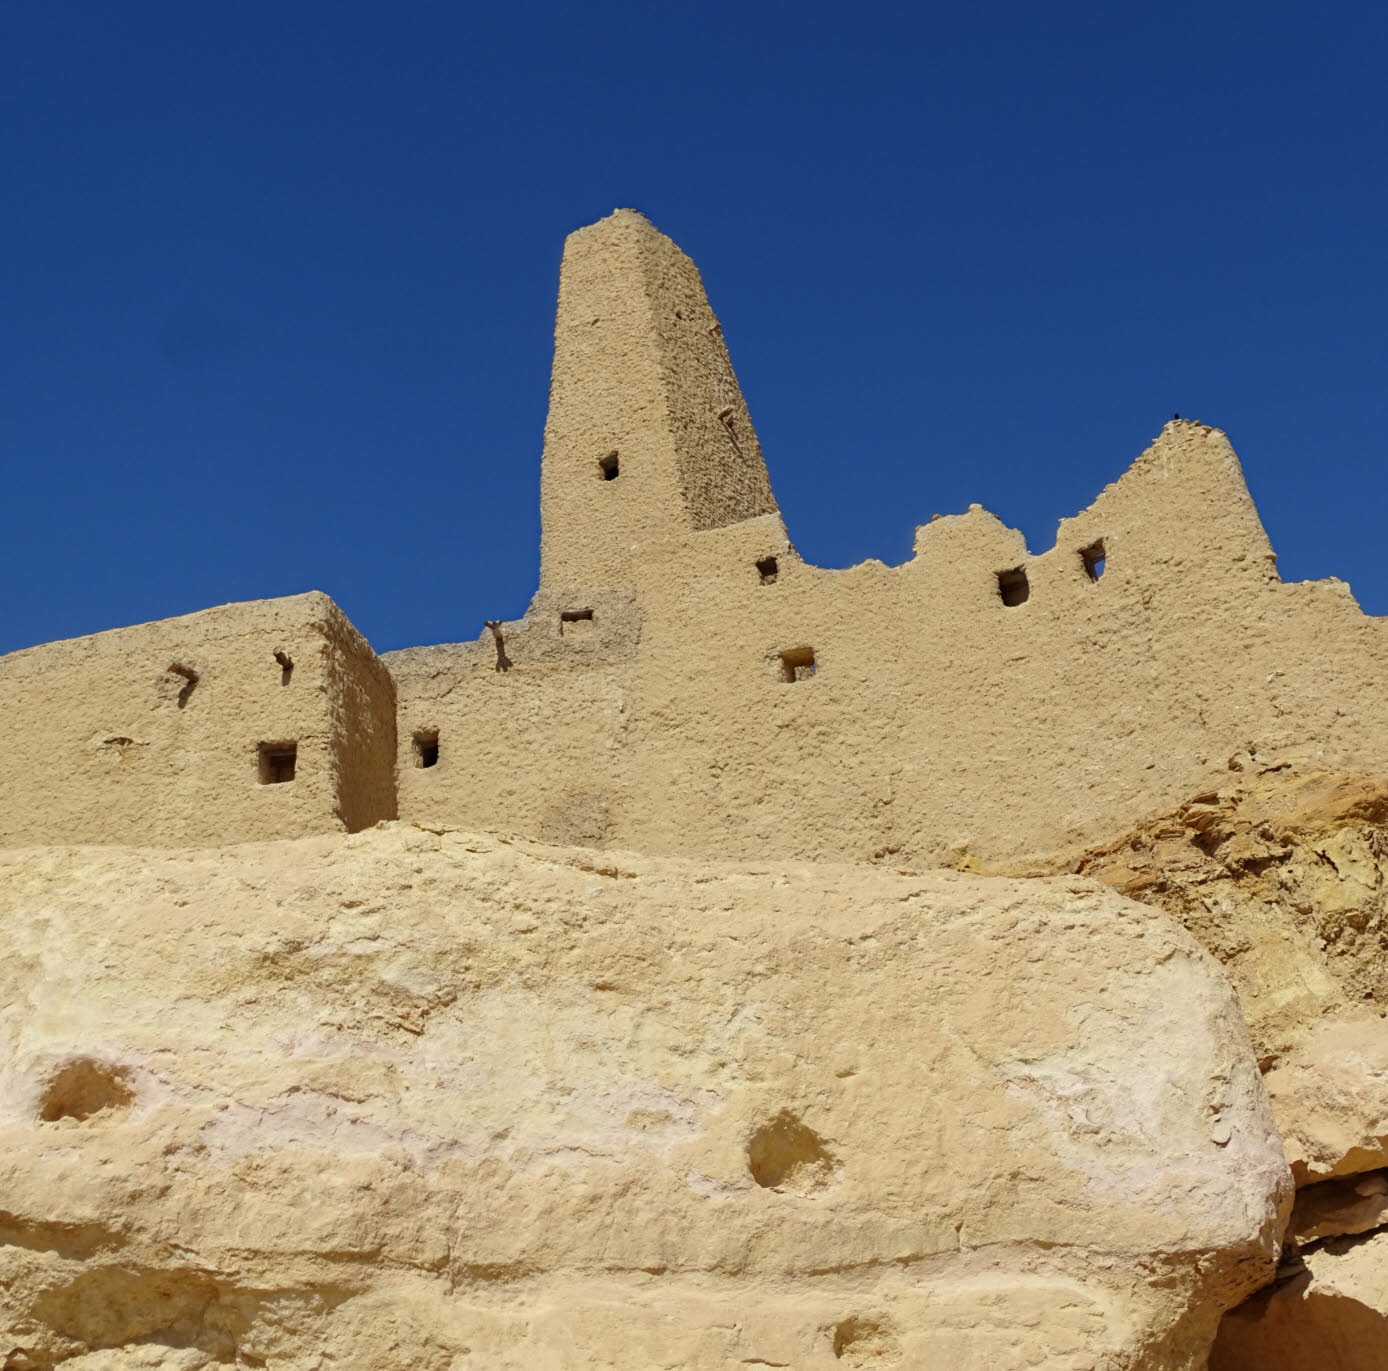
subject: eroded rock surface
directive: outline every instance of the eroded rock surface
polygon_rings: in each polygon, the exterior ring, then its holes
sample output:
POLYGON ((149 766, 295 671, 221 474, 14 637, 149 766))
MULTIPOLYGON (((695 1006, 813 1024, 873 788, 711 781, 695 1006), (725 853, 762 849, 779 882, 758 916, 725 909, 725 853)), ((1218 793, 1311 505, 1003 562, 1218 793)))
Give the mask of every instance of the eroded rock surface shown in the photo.
POLYGON ((1132 896, 1169 910, 1226 967, 1238 993, 1260 1060, 1287 1158, 1300 1191, 1286 1236, 1288 1251, 1275 1283, 1227 1316, 1212 1367, 1225 1370, 1314 1367, 1342 1371, 1388 1366, 1387 1286, 1388 1164, 1388 927, 1388 779, 1330 773, 1308 766, 1261 758, 1253 747, 1230 759, 1231 782, 1087 854, 1077 868, 1132 896))
POLYGON ((1265 1078, 1295 1179, 1299 1186, 1388 1166, 1388 1022, 1358 1013, 1317 1023, 1265 1078))
POLYGON ((1388 1232, 1363 1237, 1337 1239, 1308 1254, 1277 1284, 1246 1302, 1223 1321, 1210 1363, 1210 1371, 1382 1371, 1388 1368, 1388 1232))
POLYGON ((358 835, 197 852, 37 849, 0 856, 0 1001, 6 1075, 0 1106, 0 1363, 9 1368, 189 1371, 214 1364, 287 1368, 721 1367, 1200 1368, 1220 1313, 1270 1278, 1291 1185, 1235 998, 1209 958, 1163 914, 1076 878, 1031 881, 806 865, 692 865, 547 848, 398 825, 358 835))
POLYGON ((1171 911, 1225 967, 1235 985, 1260 1059, 1267 1068, 1304 1043, 1307 1034, 1329 1016, 1378 1017, 1388 1008, 1388 778, 1343 775, 1283 762, 1260 764, 1254 755, 1231 758, 1230 782, 1086 855, 1076 869, 1143 901, 1171 911))
POLYGON ((1286 1236, 1289 1242, 1299 1247, 1328 1238, 1363 1233, 1388 1225, 1388 1172, 1378 1171, 1312 1185, 1298 1190, 1286 1236))

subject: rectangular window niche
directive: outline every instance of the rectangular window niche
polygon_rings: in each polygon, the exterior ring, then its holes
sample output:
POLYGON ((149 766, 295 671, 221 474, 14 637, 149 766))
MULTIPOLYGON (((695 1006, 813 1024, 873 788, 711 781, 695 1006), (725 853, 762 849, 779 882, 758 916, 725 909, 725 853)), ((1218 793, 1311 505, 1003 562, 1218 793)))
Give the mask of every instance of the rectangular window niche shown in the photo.
POLYGON ((415 767, 427 769, 437 766, 439 759, 439 735, 437 730, 420 730, 413 735, 413 748, 415 767))
POLYGON ((297 743, 293 741, 268 743, 263 741, 258 748, 258 779, 260 784, 269 785, 287 784, 295 779, 297 758, 297 743))
POLYGON ((814 650, 810 647, 798 647, 781 651, 776 657, 780 678, 784 683, 794 683, 812 679, 818 669, 814 650))

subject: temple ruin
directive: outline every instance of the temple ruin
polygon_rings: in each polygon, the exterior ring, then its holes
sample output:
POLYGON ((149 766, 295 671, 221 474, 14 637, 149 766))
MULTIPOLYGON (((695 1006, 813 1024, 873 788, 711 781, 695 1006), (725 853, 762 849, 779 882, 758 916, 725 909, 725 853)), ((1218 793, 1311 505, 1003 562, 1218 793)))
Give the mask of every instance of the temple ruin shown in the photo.
POLYGON ((541 583, 523 619, 486 624, 476 641, 375 654, 324 594, 242 604, 30 649, 0 659, 0 700, 13 740, 0 764, 0 845, 73 842, 196 845, 356 831, 393 817, 657 855, 839 858, 899 864, 1002 867, 1066 854, 1215 785, 1232 771, 1300 761, 1367 772, 1388 770, 1381 683, 1388 678, 1388 625, 1362 614, 1343 582, 1284 583, 1226 435, 1199 423, 1174 421, 1089 508, 1062 522, 1053 547, 1038 554, 980 506, 921 525, 910 562, 826 571, 801 560, 784 525, 720 329, 693 263, 638 213, 623 211, 569 236, 560 281, 551 401, 543 448, 541 583))

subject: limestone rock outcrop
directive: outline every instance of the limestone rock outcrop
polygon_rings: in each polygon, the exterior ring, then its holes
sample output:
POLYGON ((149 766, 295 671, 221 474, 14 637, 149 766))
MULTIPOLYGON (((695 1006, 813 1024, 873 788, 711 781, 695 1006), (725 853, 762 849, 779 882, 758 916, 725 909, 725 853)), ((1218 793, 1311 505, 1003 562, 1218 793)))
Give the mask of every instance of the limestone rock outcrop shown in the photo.
POLYGON ((1376 1018, 1388 1007, 1388 779, 1326 772, 1310 765, 1245 755, 1230 758, 1230 781, 1088 853, 1075 869, 1175 915, 1224 966, 1234 983, 1257 1050, 1265 1069, 1304 1045, 1308 1034, 1328 1017, 1376 1018))
POLYGON ((1031 881, 798 864, 697 864, 570 850, 395 824, 359 834, 215 850, 27 849, 0 854, 0 1013, 6 1079, 0 1098, 0 1366, 101 1371, 222 1366, 414 1368, 832 1366, 1200 1370, 1221 1312, 1270 1279, 1292 1186, 1236 1000, 1213 961, 1165 915, 1075 876, 1031 881))
POLYGON ((1223 1322, 1210 1363, 1210 1371, 1384 1371, 1388 1366, 1388 1231, 1361 1238, 1340 1239, 1304 1256, 1285 1277, 1238 1308, 1223 1322))
POLYGON ((1289 1242, 1301 1247, 1327 1238, 1358 1234, 1388 1226, 1388 1172, 1378 1171, 1311 1185, 1298 1191, 1286 1236, 1289 1242))
POLYGON ((1265 1079, 1297 1185, 1388 1167, 1388 1021, 1358 1014, 1328 1019, 1307 1031, 1302 1041, 1266 1075, 1265 1079))
POLYGON ((1348 1371, 1388 1367, 1388 1108, 1388 832, 1388 780, 1328 772, 1286 759, 1261 758, 1251 749, 1230 759, 1230 782, 1088 853, 1076 869, 1171 913, 1222 963, 1235 985, 1265 1076, 1272 1108, 1298 1191, 1277 1279, 1227 1315, 1211 1365, 1216 1371, 1319 1370, 1348 1371))
POLYGON ((1224 966, 1238 992, 1298 1186, 1388 1166, 1388 925, 1388 778, 1339 775, 1284 762, 1259 767, 1253 757, 1230 759, 1238 771, 1224 790, 1207 793, 1086 856, 1075 869, 1174 915, 1224 966))

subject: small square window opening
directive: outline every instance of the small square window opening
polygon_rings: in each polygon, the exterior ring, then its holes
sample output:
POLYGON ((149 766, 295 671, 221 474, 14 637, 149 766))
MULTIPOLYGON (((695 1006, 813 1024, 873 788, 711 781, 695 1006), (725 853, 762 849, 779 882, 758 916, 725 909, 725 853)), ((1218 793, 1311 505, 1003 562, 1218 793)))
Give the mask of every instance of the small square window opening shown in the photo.
POLYGON ((777 557, 773 555, 759 560, 755 563, 760 579, 761 584, 767 585, 776 583, 778 576, 778 562, 777 557))
POLYGON ((438 764, 439 756, 439 735, 437 730, 423 730, 415 733, 412 739, 416 768, 432 768, 438 764))
POLYGON ((817 664, 814 649, 807 646, 783 651, 777 654, 781 680, 786 683, 793 683, 808 680, 816 676, 817 664))
POLYGON ((617 479, 619 475, 619 454, 614 451, 599 460, 600 472, 603 480, 610 481, 617 479))
POLYGON ((260 743, 258 750, 258 777, 260 783, 268 785, 290 783, 296 778, 297 742, 280 742, 276 743, 260 743))

